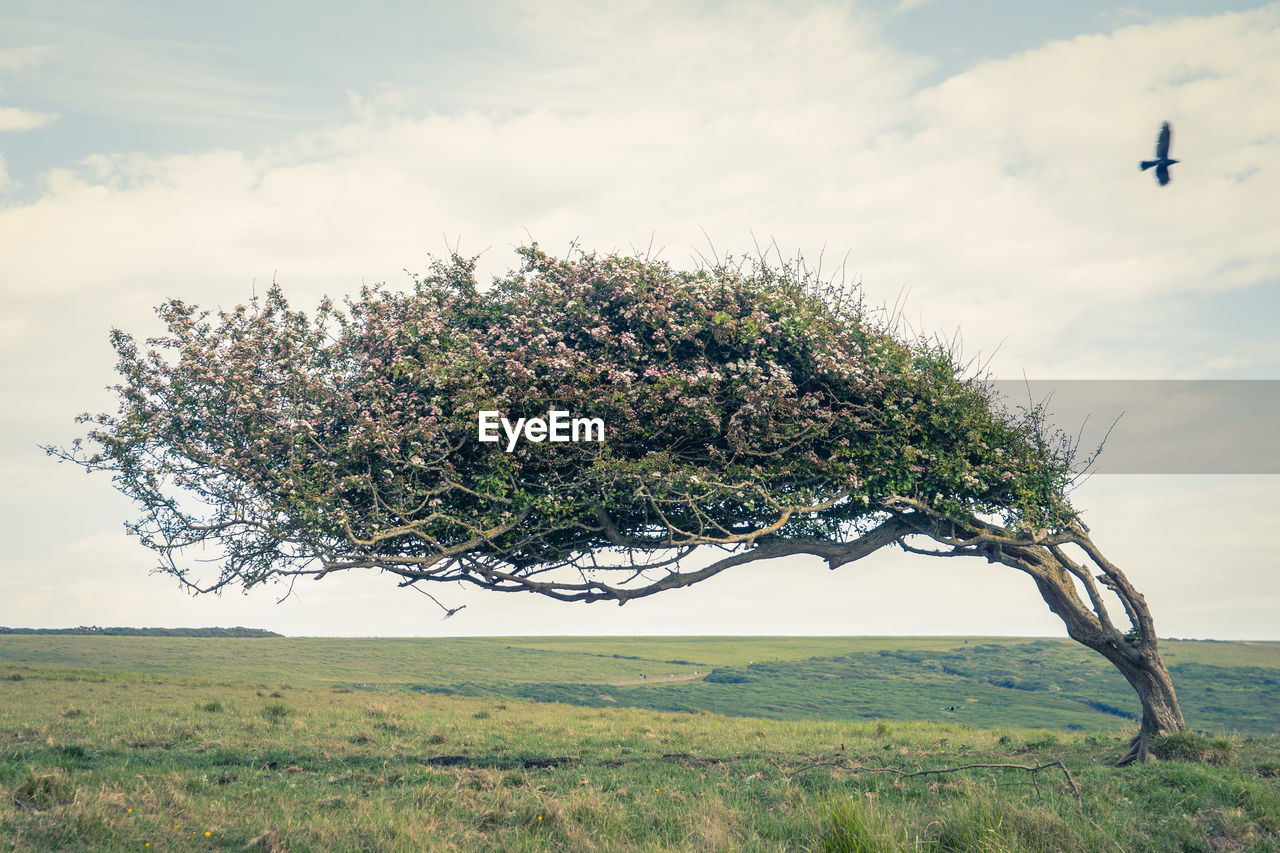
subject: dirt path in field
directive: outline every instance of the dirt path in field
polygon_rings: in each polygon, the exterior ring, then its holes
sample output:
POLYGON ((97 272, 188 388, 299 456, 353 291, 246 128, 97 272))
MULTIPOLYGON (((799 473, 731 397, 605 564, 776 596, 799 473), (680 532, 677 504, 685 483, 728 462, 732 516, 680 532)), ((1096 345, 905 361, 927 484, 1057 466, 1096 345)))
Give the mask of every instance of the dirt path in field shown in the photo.
POLYGON ((627 679, 608 682, 614 686, 659 685, 703 679, 707 673, 699 673, 697 674, 676 674, 672 676, 662 675, 657 675, 644 679, 627 679))

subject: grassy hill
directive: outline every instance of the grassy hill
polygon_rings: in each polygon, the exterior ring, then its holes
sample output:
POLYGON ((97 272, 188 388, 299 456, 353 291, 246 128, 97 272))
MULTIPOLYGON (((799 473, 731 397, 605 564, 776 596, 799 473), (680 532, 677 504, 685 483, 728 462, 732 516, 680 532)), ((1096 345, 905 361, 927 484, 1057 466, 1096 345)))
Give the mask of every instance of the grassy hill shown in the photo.
MULTIPOLYGON (((800 660, 776 657, 739 666, 717 666, 695 681, 682 681, 675 671, 646 681, 644 686, 523 681, 500 686, 473 682, 415 685, 415 689, 440 693, 480 696, 493 694, 602 707, 621 706, 785 719, 876 719, 962 721, 977 726, 1038 726, 1080 731, 1115 731, 1138 717, 1141 708, 1125 680, 1101 657, 1068 641, 1039 640, 1024 642, 978 642, 948 649, 892 648, 800 660)), ((1190 661, 1192 649, 1183 649, 1182 661, 1169 664, 1185 711, 1194 728, 1206 731, 1269 734, 1280 730, 1280 669, 1255 666, 1222 666, 1190 661)))
MULTIPOLYGON (((0 849, 527 850, 921 850, 1054 851, 1280 850, 1280 736, 1174 737, 1158 745, 1167 760, 1119 771, 1106 763, 1122 753, 1129 721, 1071 702, 1106 691, 1064 642, 970 638, 860 639, 763 638, 390 640, 232 639, 13 636, 0 638, 0 849), (603 707, 532 701, 512 695, 537 684, 572 692, 603 707), (1077 731, 992 721, 1000 714, 1107 723, 1077 731), (972 764, 1040 765, 1057 760, 1069 771, 1080 799, 1057 764, 1038 770, 972 768, 938 775, 902 775, 972 764), (626 706, 671 701, 741 702, 719 713, 626 706), (929 692, 949 686, 960 690, 954 713, 929 692), (486 695, 444 695, 468 685, 487 685, 486 695), (882 717, 863 716, 870 695, 882 717)), ((1261 726, 1259 714, 1236 704, 1270 701, 1266 680, 1277 674, 1274 644, 1170 643, 1170 656, 1182 695, 1208 697, 1239 719, 1261 726)))
MULTIPOLYGON (((392 639, 276 638, 248 639, 49 636, 0 636, 0 666, 19 673, 24 666, 119 678, 167 675, 196 681, 273 683, 532 699, 600 707, 629 707, 785 719, 840 720, 891 719, 965 723, 975 726, 1037 726, 1093 732, 1120 730, 1140 711, 1136 698, 1115 669, 1098 655, 1066 639, 974 638, 519 638, 392 639)), ((1257 735, 1280 732, 1280 643, 1166 642, 1166 656, 1190 726, 1203 732, 1257 735)))

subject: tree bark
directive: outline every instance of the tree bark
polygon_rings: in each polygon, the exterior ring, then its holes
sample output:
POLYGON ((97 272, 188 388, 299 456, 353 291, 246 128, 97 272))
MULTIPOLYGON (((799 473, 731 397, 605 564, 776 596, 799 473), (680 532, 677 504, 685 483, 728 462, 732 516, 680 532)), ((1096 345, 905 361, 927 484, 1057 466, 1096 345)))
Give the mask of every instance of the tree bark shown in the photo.
POLYGON ((1118 766, 1151 759, 1150 746, 1152 738, 1158 735, 1184 730, 1185 724, 1169 673, 1159 654, 1153 637, 1151 644, 1139 650, 1136 660, 1127 654, 1114 654, 1102 649, 1097 649, 1117 667, 1137 694, 1142 706, 1142 717, 1138 734, 1134 737, 1126 754, 1117 762, 1118 766))

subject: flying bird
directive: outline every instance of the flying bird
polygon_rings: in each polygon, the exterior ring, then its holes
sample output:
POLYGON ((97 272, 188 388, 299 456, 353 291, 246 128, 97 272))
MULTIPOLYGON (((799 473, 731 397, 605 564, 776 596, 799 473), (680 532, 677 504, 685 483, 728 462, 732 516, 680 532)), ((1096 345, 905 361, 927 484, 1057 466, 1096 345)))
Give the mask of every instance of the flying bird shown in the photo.
POLYGON ((1169 122, 1164 121, 1158 136, 1155 155, 1157 159, 1140 161, 1140 170, 1144 171, 1155 166, 1155 174, 1159 184, 1163 186, 1171 182, 1168 167, 1179 162, 1178 160, 1168 158, 1171 139, 1171 128, 1169 122))

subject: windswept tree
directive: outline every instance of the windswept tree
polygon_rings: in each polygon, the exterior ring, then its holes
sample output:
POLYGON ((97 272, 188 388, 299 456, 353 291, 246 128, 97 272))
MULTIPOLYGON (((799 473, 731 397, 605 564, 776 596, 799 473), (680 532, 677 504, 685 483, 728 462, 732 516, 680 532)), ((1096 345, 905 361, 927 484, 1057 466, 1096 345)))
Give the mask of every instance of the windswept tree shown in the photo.
POLYGON ((889 546, 932 557, 973 557, 1025 572, 1074 639, 1107 657, 1133 686, 1144 709, 1140 730, 1123 762, 1147 757, 1150 736, 1185 727, 1147 604, 1125 575, 1096 545, 1067 496, 1081 466, 1071 440, 1049 428, 1038 406, 1011 411, 943 345, 901 339, 880 315, 864 310, 857 290, 824 283, 794 264, 728 263, 686 272, 647 259, 589 255, 557 260, 534 245, 520 250, 522 265, 485 290, 477 289, 474 259, 440 260, 405 293, 369 287, 340 306, 326 300, 311 316, 291 309, 278 288, 231 312, 208 312, 173 299, 157 309, 169 332, 142 347, 123 331, 112 331, 121 380, 117 413, 86 416, 89 441, 47 451, 93 471, 104 469, 141 510, 128 529, 159 556, 159 568, 200 593, 363 569, 392 574, 403 587, 441 581, 580 602, 625 602, 701 582, 753 561, 812 554, 834 569, 889 546), (496 411, 512 423, 558 411, 604 421, 605 441, 479 441, 481 411, 496 411))

